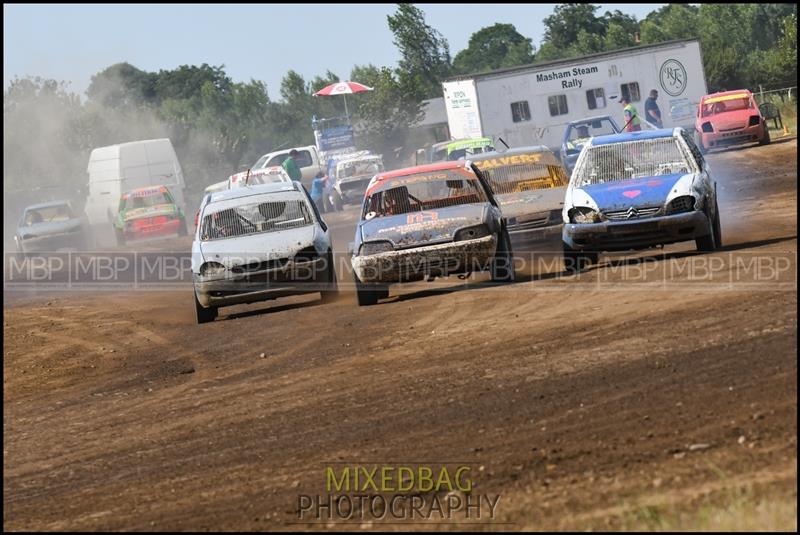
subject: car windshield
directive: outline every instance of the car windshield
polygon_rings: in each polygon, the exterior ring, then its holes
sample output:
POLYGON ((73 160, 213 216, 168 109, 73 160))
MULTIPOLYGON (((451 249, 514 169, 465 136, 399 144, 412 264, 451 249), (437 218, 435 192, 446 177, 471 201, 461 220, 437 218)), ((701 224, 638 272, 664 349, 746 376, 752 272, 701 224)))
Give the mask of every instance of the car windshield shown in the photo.
POLYGON ((487 195, 475 176, 465 170, 446 170, 387 179, 368 195, 365 201, 362 218, 368 219, 443 208, 467 204, 488 202, 487 195))
POLYGON ((338 178, 347 178, 351 177, 369 175, 373 176, 383 171, 384 169, 382 162, 377 160, 370 160, 364 161, 349 162, 340 164, 337 175, 338 178))
POLYGON ((504 157, 500 157, 474 162, 477 167, 483 172, 494 193, 498 195, 541 189, 567 186, 568 178, 562 166, 558 164, 554 157, 544 159, 542 153, 532 153, 504 157))
POLYGON ((264 196, 254 203, 249 197, 245 199, 248 203, 230 207, 230 202, 221 202, 221 207, 217 208, 212 204, 207 207, 204 213, 200 235, 202 241, 206 241, 279 231, 306 226, 314 223, 307 205, 303 199, 288 199, 274 200, 268 196, 264 196))
POLYGON ((30 209, 26 212, 24 220, 24 226, 30 226, 40 223, 66 221, 72 218, 71 210, 68 205, 64 204, 62 205, 51 206, 34 209, 30 209))
POLYGON ((158 190, 154 191, 149 190, 142 192, 134 192, 128 195, 124 200, 123 211, 131 210, 150 207, 162 204, 171 204, 174 202, 168 192, 163 190, 158 190))
POLYGON ((570 125, 567 137, 568 142, 584 141, 590 137, 593 137, 617 133, 611 120, 606 118, 583 122, 570 125))
POLYGON ((743 95, 732 98, 727 98, 724 100, 711 99, 703 103, 702 116, 706 117, 728 112, 749 109, 753 108, 751 98, 747 95, 743 95))
POLYGON ((636 178, 642 178, 661 175, 693 172, 694 167, 675 137, 659 138, 591 146, 586 151, 573 175, 574 186, 579 187, 636 178))

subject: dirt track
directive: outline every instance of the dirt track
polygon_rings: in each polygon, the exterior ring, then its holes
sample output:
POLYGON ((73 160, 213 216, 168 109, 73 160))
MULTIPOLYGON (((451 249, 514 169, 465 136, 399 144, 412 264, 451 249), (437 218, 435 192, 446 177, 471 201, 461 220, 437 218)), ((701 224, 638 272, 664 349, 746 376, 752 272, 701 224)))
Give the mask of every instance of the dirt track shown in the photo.
MULTIPOLYGON (((296 524, 297 494, 323 493, 325 465, 335 461, 399 463, 415 460, 470 462, 476 492, 501 494, 496 521, 505 529, 600 529, 625 527, 628 516, 644 507, 675 506, 687 511, 744 490, 754 498, 796 499, 797 413, 796 140, 712 154, 709 158, 719 184, 724 249, 711 255, 696 255, 693 243, 601 259, 600 265, 578 276, 536 271, 512 286, 475 287, 456 280, 410 286, 376 307, 358 308, 351 293, 324 307, 313 295, 233 309, 211 325, 195 326, 190 291, 58 294, 32 298, 6 297, 4 312, 4 528, 14 530, 289 529, 322 527, 296 524), (741 261, 756 258, 781 269, 776 273, 743 273, 741 261), (712 282, 684 267, 706 268, 714 257, 718 270, 712 282), (647 265, 647 283, 636 278, 647 265)), ((352 239, 353 212, 330 217, 338 252, 352 239)), ((471 527, 444 523, 440 529, 471 527)))

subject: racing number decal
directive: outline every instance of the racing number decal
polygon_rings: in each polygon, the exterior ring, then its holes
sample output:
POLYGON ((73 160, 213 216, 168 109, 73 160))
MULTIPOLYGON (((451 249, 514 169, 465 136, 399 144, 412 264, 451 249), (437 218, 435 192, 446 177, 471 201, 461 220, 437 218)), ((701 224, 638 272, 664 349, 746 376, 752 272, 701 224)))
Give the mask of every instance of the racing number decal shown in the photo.
POLYGON ((438 213, 431 211, 422 211, 415 213, 411 213, 407 215, 407 224, 423 223, 427 221, 433 221, 438 220, 438 213))

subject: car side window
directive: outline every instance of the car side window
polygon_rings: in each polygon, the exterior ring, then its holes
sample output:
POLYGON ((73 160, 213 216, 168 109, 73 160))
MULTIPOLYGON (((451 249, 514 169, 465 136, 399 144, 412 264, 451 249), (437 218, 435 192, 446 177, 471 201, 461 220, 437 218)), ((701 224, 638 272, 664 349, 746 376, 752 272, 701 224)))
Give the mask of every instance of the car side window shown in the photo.
POLYGON ((299 151, 295 159, 299 168, 303 168, 312 165, 312 158, 309 150, 303 150, 299 151))
POLYGON ((270 159, 270 160, 266 166, 267 167, 281 166, 284 161, 288 158, 288 153, 277 155, 270 159))
POLYGON ((705 162, 701 152, 687 132, 683 131, 681 134, 683 138, 690 150, 696 162, 698 167, 701 171, 705 170, 705 162))

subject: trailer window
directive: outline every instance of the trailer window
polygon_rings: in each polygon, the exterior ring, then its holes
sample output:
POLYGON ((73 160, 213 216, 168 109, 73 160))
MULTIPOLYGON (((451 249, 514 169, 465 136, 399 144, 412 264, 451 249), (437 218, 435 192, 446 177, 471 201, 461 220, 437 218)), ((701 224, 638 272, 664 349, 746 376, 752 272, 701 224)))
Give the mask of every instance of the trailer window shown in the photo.
POLYGON ((638 82, 632 82, 630 83, 622 84, 621 89, 622 97, 626 99, 630 102, 640 102, 640 95, 639 86, 638 82))
POLYGON ((603 88, 597 88, 589 90, 586 94, 588 109, 592 110, 606 107, 606 102, 603 88))
POLYGON ((548 101, 550 113, 551 116, 563 115, 568 113, 567 100, 566 95, 556 95, 548 97, 548 101))
POLYGON ((529 121, 531 117, 528 101, 520 101, 511 103, 512 120, 516 123, 517 122, 529 121))

